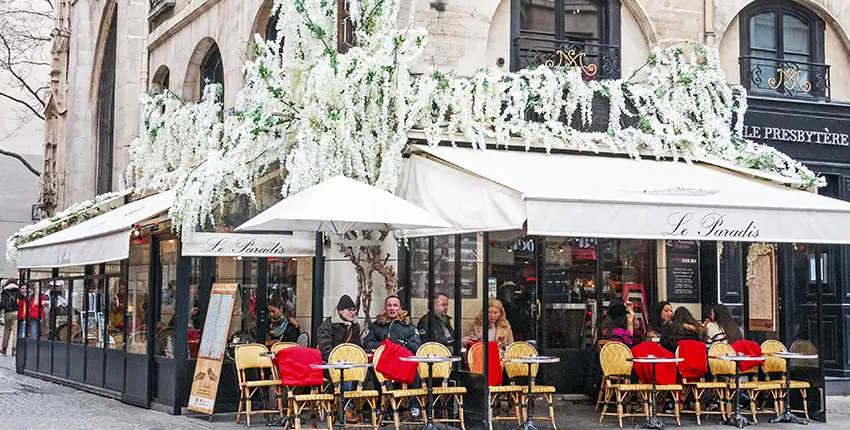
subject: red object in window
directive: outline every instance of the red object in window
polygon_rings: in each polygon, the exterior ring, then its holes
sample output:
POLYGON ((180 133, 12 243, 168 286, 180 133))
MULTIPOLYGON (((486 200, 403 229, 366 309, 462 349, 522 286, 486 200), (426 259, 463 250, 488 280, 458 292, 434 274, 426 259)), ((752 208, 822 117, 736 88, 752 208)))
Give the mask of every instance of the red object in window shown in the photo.
MULTIPOLYGON (((645 358, 651 356, 658 358, 674 358, 673 354, 658 343, 646 341, 634 346, 631 350, 634 358, 645 358)), ((676 367, 675 363, 659 363, 655 365, 656 383, 660 385, 675 384, 677 377, 676 367)), ((652 364, 646 363, 634 363, 633 368, 635 373, 641 382, 647 384, 652 383, 652 364)))
POLYGON ((322 364, 321 352, 317 349, 300 346, 294 346, 280 350, 273 359, 278 368, 282 385, 292 387, 321 386, 324 382, 323 370, 319 369, 315 369, 310 366, 314 364, 322 364))
MULTIPOLYGON (((759 344, 751 340, 741 339, 730 344, 737 354, 752 357, 758 357, 763 355, 759 344)), ((759 361, 744 361, 738 362, 739 368, 742 373, 754 367, 761 365, 765 360, 759 361)))

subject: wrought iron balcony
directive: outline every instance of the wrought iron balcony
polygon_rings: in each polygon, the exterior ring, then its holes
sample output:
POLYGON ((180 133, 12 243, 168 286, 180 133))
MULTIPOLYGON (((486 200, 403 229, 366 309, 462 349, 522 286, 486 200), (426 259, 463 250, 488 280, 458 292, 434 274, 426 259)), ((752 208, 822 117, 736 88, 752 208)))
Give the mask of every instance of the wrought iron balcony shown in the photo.
POLYGON ((608 45, 567 39, 559 40, 549 35, 528 32, 524 32, 521 36, 515 38, 513 42, 514 69, 532 68, 537 66, 558 67, 579 67, 585 80, 608 79, 615 79, 620 77, 620 47, 615 45, 608 45))
POLYGON ((830 66, 826 64, 803 62, 772 58, 751 56, 743 56, 739 58, 741 79, 742 85, 752 94, 759 95, 784 97, 808 100, 821 100, 830 101, 830 66))

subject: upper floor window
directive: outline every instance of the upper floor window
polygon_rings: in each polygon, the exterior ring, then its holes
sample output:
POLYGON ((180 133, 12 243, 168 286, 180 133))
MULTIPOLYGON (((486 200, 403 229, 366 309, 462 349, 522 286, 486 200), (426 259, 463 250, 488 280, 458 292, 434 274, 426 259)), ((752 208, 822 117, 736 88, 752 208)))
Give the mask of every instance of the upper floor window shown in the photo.
POLYGON ((552 67, 581 67, 584 79, 602 79, 620 77, 620 30, 619 26, 620 0, 513 0, 513 14, 515 21, 515 29, 512 62, 513 70, 540 65, 552 67))
POLYGON ((816 98, 829 98, 829 66, 824 64, 824 22, 813 12, 795 3, 783 0, 758 2, 745 9, 740 15, 741 41, 741 69, 742 83, 755 93, 816 98))
POLYGON ((265 36, 265 41, 275 41, 278 35, 278 31, 277 27, 278 25, 280 12, 278 11, 270 16, 268 21, 266 25, 265 36))
POLYGON ((200 65, 201 71, 200 90, 200 94, 203 95, 205 87, 208 82, 222 84, 222 95, 224 92, 224 75, 221 55, 217 45, 213 45, 209 49, 207 53, 204 57, 200 65))
POLYGON ((113 183, 114 125, 116 67, 117 15, 117 8, 115 8, 110 19, 105 42, 102 53, 102 59, 98 84, 97 121, 97 158, 96 181, 96 194, 102 194, 112 191, 113 183))

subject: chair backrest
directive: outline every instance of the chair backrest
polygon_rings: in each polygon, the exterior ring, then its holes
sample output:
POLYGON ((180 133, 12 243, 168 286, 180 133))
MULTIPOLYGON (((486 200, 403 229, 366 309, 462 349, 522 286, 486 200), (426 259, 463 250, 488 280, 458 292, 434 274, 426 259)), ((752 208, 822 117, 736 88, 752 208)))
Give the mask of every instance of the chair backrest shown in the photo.
POLYGON ((296 340, 296 344, 307 347, 311 346, 310 345, 310 338, 308 333, 304 332, 301 332, 296 340))
POLYGON ((710 372, 715 378, 719 376, 730 376, 735 374, 735 365, 733 362, 717 358, 710 358, 731 355, 736 355, 734 349, 729 345, 725 343, 716 343, 711 346, 708 352, 709 360, 708 358, 710 372))
POLYGON ((625 344, 618 342, 611 342, 603 346, 600 352, 599 358, 602 371, 605 377, 629 377, 632 372, 632 362, 628 360, 632 358, 631 350, 625 344))
POLYGON ((287 348, 292 347, 297 345, 296 343, 288 342, 277 342, 271 346, 271 353, 275 355, 280 351, 287 348))
POLYGON ((483 342, 476 342, 470 346, 467 352, 467 357, 468 365, 470 372, 475 373, 483 374, 484 370, 484 346, 483 342))
MULTIPOLYGON (((419 347, 415 355, 424 356, 428 356, 429 355, 443 357, 450 357, 451 353, 445 345, 435 342, 427 342, 419 347)), ((443 379, 444 385, 450 376, 452 368, 452 362, 446 362, 444 363, 434 363, 432 369, 432 377, 443 379)), ((418 366, 418 373, 424 385, 428 376, 428 365, 424 363, 420 363, 418 366)))
MULTIPOLYGON (((529 357, 537 356, 538 352, 530 343, 523 341, 517 341, 508 346, 505 352, 505 363, 504 365, 508 378, 527 377, 529 372, 527 364, 510 362, 510 359, 529 357)), ((538 364, 531 365, 531 376, 536 377, 538 369, 538 364)))
POLYGON ((265 345, 256 343, 239 345, 235 347, 234 359, 237 370, 237 379, 240 384, 246 381, 246 375, 245 371, 248 369, 258 369, 260 372, 260 379, 266 379, 266 370, 269 370, 269 376, 275 375, 275 369, 271 359, 268 355, 268 351, 265 345))
MULTIPOLYGON (((818 353, 816 346, 811 341, 803 339, 797 339, 790 345, 790 352, 805 354, 817 355, 818 353)), ((794 360, 794 367, 813 367, 817 368, 819 364, 817 359, 808 359, 804 360, 794 360)))
MULTIPOLYGON (((384 345, 380 345, 373 353, 373 362, 376 366, 379 361, 384 349, 384 345)), ((376 377, 378 384, 383 385, 387 380, 382 373, 375 370, 374 374, 376 377)))
POLYGON ((776 340, 766 340, 761 345, 762 352, 766 358, 762 366, 763 371, 766 375, 770 373, 784 373, 786 370, 786 360, 772 355, 773 354, 787 351, 786 347, 780 342, 776 340))
MULTIPOLYGON (((368 358, 366 353, 360 346, 349 343, 344 343, 333 348, 328 357, 328 363, 343 362, 350 362, 360 364, 364 364, 368 363, 368 358)), ((362 383, 365 379, 367 371, 365 367, 345 369, 345 381, 362 383)), ((332 369, 328 371, 334 384, 340 382, 340 371, 332 369)))

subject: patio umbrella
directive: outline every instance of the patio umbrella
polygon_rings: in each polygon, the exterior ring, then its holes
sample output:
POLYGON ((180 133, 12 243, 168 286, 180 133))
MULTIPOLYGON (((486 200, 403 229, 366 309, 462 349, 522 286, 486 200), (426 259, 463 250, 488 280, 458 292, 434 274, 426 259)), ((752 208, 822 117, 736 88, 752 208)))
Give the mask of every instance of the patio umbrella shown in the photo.
POLYGON ((236 228, 235 231, 318 231, 342 235, 349 231, 368 230, 390 231, 395 230, 409 230, 423 228, 446 228, 451 226, 440 218, 393 194, 362 182, 342 176, 337 176, 288 197, 236 228))

